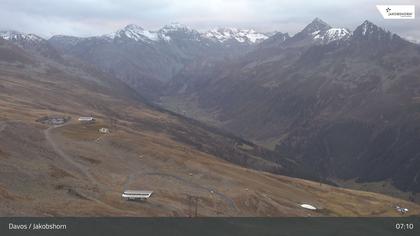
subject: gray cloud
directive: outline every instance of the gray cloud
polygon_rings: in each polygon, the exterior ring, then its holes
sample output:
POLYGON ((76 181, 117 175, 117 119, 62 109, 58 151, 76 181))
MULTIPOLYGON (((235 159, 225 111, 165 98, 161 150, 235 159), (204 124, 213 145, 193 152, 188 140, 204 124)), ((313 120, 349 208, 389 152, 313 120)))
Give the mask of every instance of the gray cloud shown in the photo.
MULTIPOLYGON (((15 29, 23 32, 34 33, 47 37, 57 34, 65 34, 81 36, 88 36, 109 33, 118 29, 129 23, 134 23, 149 29, 156 29, 171 22, 179 22, 200 30, 225 26, 231 27, 254 28, 261 31, 280 31, 294 34, 316 17, 319 17, 333 26, 338 26, 353 29, 367 19, 387 29, 407 37, 420 40, 420 19, 412 20, 383 20, 376 9, 376 4, 389 4, 389 1, 381 0, 356 0, 348 1, 326 0, 223 0, 162 0, 146 1, 124 0, 76 0, 70 1, 48 0, 0 0, 0 29, 15 29)), ((399 0, 397 4, 414 4, 419 8, 419 0, 399 0)))

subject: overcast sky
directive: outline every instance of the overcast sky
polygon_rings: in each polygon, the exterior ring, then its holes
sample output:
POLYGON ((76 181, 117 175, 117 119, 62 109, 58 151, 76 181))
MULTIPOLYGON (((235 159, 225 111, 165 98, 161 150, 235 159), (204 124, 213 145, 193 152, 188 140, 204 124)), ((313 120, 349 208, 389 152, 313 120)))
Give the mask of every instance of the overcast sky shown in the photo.
POLYGON ((415 20, 383 20, 376 8, 376 4, 415 4, 418 11, 420 4, 420 0, 313 0, 146 0, 34 0, 0 0, 0 30, 12 29, 28 33, 34 33, 47 38, 56 34, 62 34, 80 36, 89 36, 110 33, 130 23, 137 24, 147 29, 157 29, 170 22, 178 22, 199 30, 220 27, 254 28, 260 31, 279 31, 293 34, 299 31, 315 17, 319 17, 331 25, 353 29, 367 19, 382 27, 409 38, 420 40, 420 16, 415 20))

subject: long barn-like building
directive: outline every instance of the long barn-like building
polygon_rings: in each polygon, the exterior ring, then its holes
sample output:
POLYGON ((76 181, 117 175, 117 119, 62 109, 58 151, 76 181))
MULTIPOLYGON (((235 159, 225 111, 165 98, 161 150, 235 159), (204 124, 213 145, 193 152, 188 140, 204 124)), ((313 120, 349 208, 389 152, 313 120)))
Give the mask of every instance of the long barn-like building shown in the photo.
POLYGON ((80 117, 79 116, 78 121, 83 122, 92 122, 96 120, 92 117, 80 117))
POLYGON ((123 198, 127 200, 145 200, 149 198, 152 195, 153 191, 143 190, 126 190, 122 195, 123 198))

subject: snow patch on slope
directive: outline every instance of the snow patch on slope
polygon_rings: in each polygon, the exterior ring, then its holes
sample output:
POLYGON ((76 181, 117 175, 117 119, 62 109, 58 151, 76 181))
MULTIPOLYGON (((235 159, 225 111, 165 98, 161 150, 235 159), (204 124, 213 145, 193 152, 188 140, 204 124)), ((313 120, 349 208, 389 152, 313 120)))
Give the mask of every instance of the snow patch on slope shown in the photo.
POLYGON ((226 28, 220 28, 218 29, 213 29, 206 32, 202 34, 203 37, 218 41, 223 43, 224 42, 228 40, 236 40, 237 42, 244 43, 252 43, 250 44, 258 43, 268 38, 268 36, 264 34, 256 32, 256 31, 252 29, 248 29, 226 28))
POLYGON ((34 34, 26 34, 15 31, 0 31, 0 37, 6 40, 14 41, 23 40, 35 42, 39 42, 43 40, 42 38, 34 34))
POLYGON ((328 30, 327 30, 324 36, 324 40, 329 41, 327 42, 333 41, 340 40, 348 38, 351 34, 350 31, 344 28, 332 28, 328 30))
POLYGON ((348 30, 344 28, 331 28, 326 31, 323 32, 319 30, 312 33, 313 39, 316 40, 320 40, 324 42, 324 43, 328 43, 333 41, 342 40, 348 39, 351 35, 351 32, 348 30))

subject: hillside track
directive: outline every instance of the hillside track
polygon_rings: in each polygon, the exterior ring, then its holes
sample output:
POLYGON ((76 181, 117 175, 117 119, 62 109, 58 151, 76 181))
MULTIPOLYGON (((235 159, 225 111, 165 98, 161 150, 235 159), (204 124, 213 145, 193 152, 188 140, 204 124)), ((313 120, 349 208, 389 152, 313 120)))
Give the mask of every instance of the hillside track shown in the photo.
POLYGON ((60 147, 60 146, 52 136, 51 132, 55 129, 61 127, 65 126, 67 124, 62 124, 64 125, 60 125, 52 126, 44 130, 44 134, 47 141, 53 149, 55 152, 57 154, 68 163, 70 164, 77 169, 79 173, 80 173, 85 177, 92 183, 98 185, 99 185, 98 181, 93 177, 89 170, 89 168, 81 164, 74 160, 74 158, 70 155, 66 154, 60 147))

